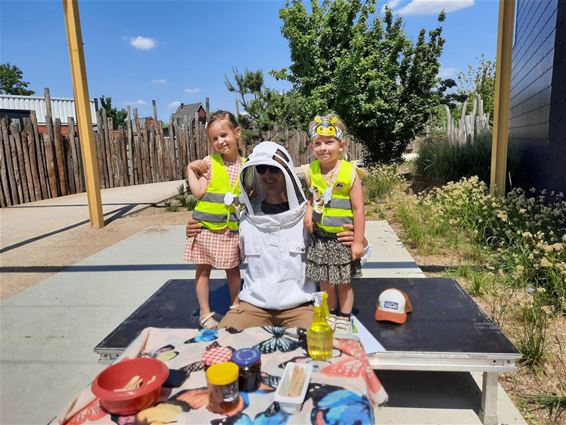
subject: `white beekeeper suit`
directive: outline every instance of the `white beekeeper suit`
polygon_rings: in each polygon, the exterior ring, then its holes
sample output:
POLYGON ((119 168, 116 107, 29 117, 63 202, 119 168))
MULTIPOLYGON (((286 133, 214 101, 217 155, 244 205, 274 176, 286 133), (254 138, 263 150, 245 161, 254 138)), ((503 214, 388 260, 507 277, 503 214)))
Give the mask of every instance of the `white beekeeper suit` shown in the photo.
POLYGON ((240 300, 261 308, 277 310, 289 309, 311 301, 316 288, 313 281, 305 281, 306 251, 306 242, 308 235, 305 231, 303 222, 307 200, 301 189, 301 184, 294 170, 294 165, 288 152, 281 146, 273 142, 263 142, 256 146, 241 170, 240 177, 241 192, 240 202, 246 207, 240 219, 240 245, 242 258, 248 261, 244 277, 243 288, 239 295, 240 300), (261 203, 265 197, 255 167, 259 165, 268 165, 279 168, 285 177, 289 210, 275 214, 264 214, 261 210, 261 203))

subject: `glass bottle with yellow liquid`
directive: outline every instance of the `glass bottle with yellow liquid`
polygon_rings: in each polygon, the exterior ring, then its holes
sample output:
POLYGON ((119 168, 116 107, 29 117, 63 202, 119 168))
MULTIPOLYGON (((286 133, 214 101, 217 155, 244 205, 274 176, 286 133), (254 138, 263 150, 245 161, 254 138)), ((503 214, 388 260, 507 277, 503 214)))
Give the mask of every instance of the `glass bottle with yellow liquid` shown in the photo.
POLYGON ((332 357, 333 341, 333 332, 327 320, 327 316, 329 316, 327 301, 328 294, 325 292, 318 292, 314 294, 314 309, 313 320, 307 332, 307 347, 309 356, 315 360, 326 360, 332 357))

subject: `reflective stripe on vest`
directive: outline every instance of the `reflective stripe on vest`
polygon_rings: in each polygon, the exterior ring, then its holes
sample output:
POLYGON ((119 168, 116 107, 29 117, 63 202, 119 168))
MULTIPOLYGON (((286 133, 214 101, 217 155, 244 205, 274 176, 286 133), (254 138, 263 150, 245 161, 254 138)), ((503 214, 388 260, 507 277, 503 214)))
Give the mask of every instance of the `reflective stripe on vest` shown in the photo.
POLYGON ((239 222, 237 214, 233 204, 229 206, 224 204, 225 195, 230 192, 236 195, 235 200, 236 203, 240 194, 239 179, 238 177, 233 187, 230 183, 230 179, 221 154, 214 154, 210 156, 212 178, 206 192, 201 199, 198 200, 192 215, 194 219, 199 221, 205 227, 212 230, 219 230, 227 227, 231 230, 238 230, 239 222))
MULTIPOLYGON (((343 226, 346 224, 353 224, 353 214, 349 194, 351 186, 352 174, 352 163, 347 161, 341 160, 340 167, 336 180, 332 184, 332 192, 330 201, 324 205, 322 213, 313 212, 313 218, 317 226, 331 233, 337 233, 345 230, 343 226)), ((311 163, 310 169, 311 175, 311 187, 316 188, 321 195, 326 191, 328 185, 324 180, 321 173, 319 160, 316 160, 311 163)))

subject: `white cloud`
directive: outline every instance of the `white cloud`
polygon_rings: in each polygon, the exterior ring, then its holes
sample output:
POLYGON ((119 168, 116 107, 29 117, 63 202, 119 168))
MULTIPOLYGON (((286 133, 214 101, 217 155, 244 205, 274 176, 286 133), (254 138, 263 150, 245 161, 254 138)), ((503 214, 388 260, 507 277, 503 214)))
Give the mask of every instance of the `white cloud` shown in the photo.
POLYGON ((402 1, 400 0, 390 0, 382 7, 381 12, 381 13, 385 13, 385 9, 386 7, 392 10, 396 8, 399 4, 402 1))
POLYGON ((443 10, 447 13, 453 12, 462 9, 473 6, 475 4, 475 0, 414 0, 397 11, 399 15, 403 16, 416 15, 434 15, 439 13, 443 10))
POLYGON ((190 94, 194 94, 200 92, 201 89, 199 88, 188 88, 184 89, 184 92, 190 94))
POLYGON ((127 100, 123 103, 126 105, 146 105, 148 102, 144 100, 140 99, 136 100, 127 100))
POLYGON ((167 80, 165 79, 154 79, 150 81, 152 82, 150 83, 159 84, 166 84, 167 82, 167 80))
POLYGON ((151 38, 140 36, 136 36, 138 37, 131 37, 129 40, 130 45, 137 49, 142 50, 149 50, 154 48, 157 44, 157 40, 151 38))
POLYGON ((176 100, 177 101, 173 101, 171 102, 167 105, 168 107, 169 108, 178 108, 181 104, 181 102, 176 100))
POLYGON ((457 76, 461 69, 457 68, 445 67, 442 67, 439 72, 439 77, 444 78, 453 78, 457 76))

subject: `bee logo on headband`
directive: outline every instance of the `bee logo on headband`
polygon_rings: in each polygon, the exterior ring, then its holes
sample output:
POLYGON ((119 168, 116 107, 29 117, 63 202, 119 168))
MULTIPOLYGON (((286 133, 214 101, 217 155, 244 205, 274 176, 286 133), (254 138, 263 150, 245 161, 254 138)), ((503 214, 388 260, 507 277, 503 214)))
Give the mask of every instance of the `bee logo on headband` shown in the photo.
POLYGON ((343 133, 341 129, 335 126, 338 121, 337 117, 333 115, 328 119, 324 119, 319 116, 315 116, 314 120, 318 125, 311 131, 310 135, 312 139, 318 135, 323 136, 334 136, 340 139, 343 137, 343 133))

